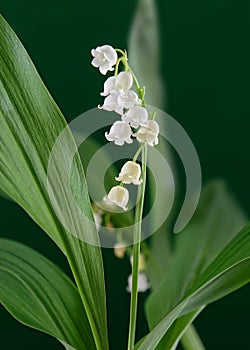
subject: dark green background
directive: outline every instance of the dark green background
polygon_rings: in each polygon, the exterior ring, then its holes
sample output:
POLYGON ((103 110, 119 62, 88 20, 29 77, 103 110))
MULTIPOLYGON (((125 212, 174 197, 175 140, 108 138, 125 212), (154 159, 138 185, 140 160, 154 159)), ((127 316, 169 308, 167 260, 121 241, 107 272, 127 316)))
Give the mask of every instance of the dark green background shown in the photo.
MULTIPOLYGON (((180 122, 189 134, 195 145, 200 158, 204 181, 217 177, 224 178, 248 215, 250 207, 249 194, 250 190, 249 171, 249 147, 250 107, 249 103, 250 57, 250 6, 248 0, 170 0, 157 2, 161 24, 162 50, 162 74, 168 89, 168 101, 167 112, 180 122)), ((1 11, 22 40, 50 91, 68 120, 100 103, 99 94, 102 87, 102 81, 99 74, 90 64, 90 49, 104 43, 108 43, 117 47, 127 48, 127 35, 136 4, 136 0, 114 1, 53 0, 55 1, 8 0, 1 2, 1 11)), ((248 313, 246 307, 248 301, 247 288, 243 289, 208 307, 197 320, 196 324, 209 350, 224 349, 244 349, 248 347, 248 313)), ((115 260, 110 250, 104 252, 107 281, 111 349, 123 350, 127 331, 129 298, 125 291, 126 279, 129 269, 129 263, 115 260)), ((67 270, 67 264, 55 246, 21 209, 11 202, 1 199, 0 204, 1 214, 0 235, 13 238, 31 245, 67 270)), ((1 307, 0 312, 0 348, 8 350, 42 348, 57 350, 62 348, 57 342, 47 336, 26 328, 15 321, 1 307)), ((145 330, 146 325, 140 315, 140 336, 145 330)))

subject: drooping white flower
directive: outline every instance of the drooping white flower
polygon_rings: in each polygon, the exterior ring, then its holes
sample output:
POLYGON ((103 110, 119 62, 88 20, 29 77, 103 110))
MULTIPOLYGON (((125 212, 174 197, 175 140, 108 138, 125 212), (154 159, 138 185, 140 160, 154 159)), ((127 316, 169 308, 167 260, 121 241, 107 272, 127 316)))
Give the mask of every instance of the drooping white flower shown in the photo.
POLYGON ((141 169, 140 165, 132 161, 127 161, 123 166, 120 173, 118 177, 114 177, 117 181, 121 181, 125 184, 129 184, 133 183, 134 185, 138 185, 142 183, 142 179, 140 179, 141 173, 141 169))
POLYGON ((148 120, 148 114, 147 109, 141 106, 135 106, 131 108, 122 116, 122 120, 125 122, 129 123, 133 128, 137 128, 141 125, 146 123, 148 120))
POLYGON ((123 244, 125 243, 117 242, 114 246, 114 254, 116 257, 122 259, 120 258, 124 258, 126 250, 126 245, 123 244))
MULTIPOLYGON (((143 272, 139 272, 138 279, 138 292, 144 292, 150 288, 150 285, 147 279, 147 277, 145 273, 143 272)), ((132 287, 132 275, 129 275, 128 279, 127 292, 131 293, 132 287)))
POLYGON ((107 71, 112 71, 114 70, 113 66, 116 64, 117 58, 117 53, 113 47, 109 45, 102 45, 104 46, 99 46, 95 49, 92 49, 91 52, 92 56, 94 57, 91 63, 95 67, 99 68, 100 72, 104 75, 106 75, 107 71))
POLYGON ((107 96, 112 93, 116 93, 117 92, 116 83, 117 76, 112 76, 108 78, 104 83, 104 91, 101 93, 99 94, 102 96, 107 96))
POLYGON ((117 90, 120 90, 121 92, 125 92, 130 90, 133 84, 133 78, 131 73, 122 71, 124 72, 120 72, 116 77, 115 85, 117 90))
POLYGON ((121 115, 123 112, 123 105, 121 105, 118 101, 118 99, 119 95, 114 93, 109 95, 105 98, 103 106, 97 106, 101 109, 103 109, 109 111, 114 111, 119 114, 121 115))
POLYGON ((105 82, 104 85, 104 91, 99 95, 104 96, 106 96, 110 94, 114 93, 118 94, 122 92, 126 92, 130 90, 133 84, 133 79, 131 73, 127 72, 121 72, 116 76, 109 77, 105 82))
POLYGON ((141 125, 141 126, 137 133, 134 133, 133 136, 136 137, 139 142, 143 142, 146 143, 146 142, 151 146, 157 145, 159 142, 158 140, 159 126, 157 122, 152 120, 150 120, 146 123, 141 125))
POLYGON ((104 201, 111 205, 114 204, 120 207, 124 210, 127 210, 127 206, 126 208, 129 198, 129 193, 127 189, 121 186, 113 186, 106 197, 104 197, 104 201))
POLYGON ((122 115, 124 108, 130 108, 141 101, 138 96, 134 91, 130 90, 133 84, 133 78, 130 72, 121 72, 116 76, 114 76, 107 79, 104 84, 104 91, 100 94, 103 96, 107 96, 104 101, 104 105, 98 108, 110 111, 114 111, 122 115))
POLYGON ((121 94, 113 93, 109 95, 105 98, 103 106, 98 106, 98 108, 103 109, 109 111, 114 111, 122 116, 124 108, 128 109, 132 107, 136 104, 140 102, 140 100, 135 92, 131 90, 128 90, 130 91, 119 93, 121 94))
POLYGON ((129 124, 126 123, 122 121, 116 121, 111 127, 111 128, 108 134, 106 131, 105 136, 108 141, 114 141, 115 144, 120 146, 124 145, 125 142, 129 144, 133 142, 131 138, 132 132, 130 127, 129 124))
POLYGON ((118 105, 122 107, 122 109, 126 108, 127 109, 131 108, 140 102, 140 100, 138 96, 133 90, 130 90, 126 92, 121 92, 118 96, 117 102, 118 100, 118 105))

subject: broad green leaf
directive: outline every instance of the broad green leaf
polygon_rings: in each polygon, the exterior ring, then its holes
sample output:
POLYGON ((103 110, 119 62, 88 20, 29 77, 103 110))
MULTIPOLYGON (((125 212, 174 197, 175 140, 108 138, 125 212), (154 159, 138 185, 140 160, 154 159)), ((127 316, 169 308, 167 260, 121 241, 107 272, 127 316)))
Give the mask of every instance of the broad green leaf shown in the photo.
POLYGON ((71 133, 63 116, 45 87, 25 50, 15 34, 1 16, 0 21, 0 130, 0 188, 11 198, 24 208, 37 224, 41 226, 58 245, 65 254, 69 262, 83 302, 95 340, 97 349, 108 349, 104 281, 101 251, 98 246, 98 235, 95 227, 87 190, 86 182, 77 150, 71 133), (47 180, 47 167, 52 164, 53 173, 49 180, 49 188, 47 180), (59 140, 56 144, 57 156, 49 160, 53 145, 59 140), (62 226, 62 217, 58 218, 61 214, 65 220, 70 223, 70 227, 62 226), (70 187, 67 175, 71 170, 70 187), (74 198, 74 207, 70 196, 71 191, 74 198), (84 243, 91 240, 96 246, 84 243), (64 129, 63 138, 58 138, 64 129), (48 194, 50 188, 50 199, 48 194))
MULTIPOLYGON (((79 140, 80 141, 84 138, 86 138, 83 144, 79 148, 79 153, 81 157, 84 170, 86 175, 88 167, 90 161, 93 157, 99 150, 101 156, 98 156, 98 168, 105 170, 109 164, 109 167, 107 173, 105 177, 105 185, 107 189, 109 189, 116 184, 115 178, 118 173, 118 171, 112 162, 109 156, 105 150, 101 149, 101 144, 96 141, 94 137, 88 137, 87 139, 83 132, 73 129, 72 131, 75 141, 79 140)), ((89 188, 93 187, 97 188, 95 192, 102 193, 102 188, 103 184, 100 181, 100 176, 99 172, 91 171, 91 176, 88 177, 88 186, 89 188)))
POLYGON ((194 349, 199 350, 205 350, 205 347, 198 334, 194 326, 192 325, 190 325, 186 330, 181 339, 181 343, 184 349, 189 350, 187 349, 192 350, 194 349))
POLYGON ((162 283, 149 298, 147 308, 147 312, 149 323, 151 328, 155 326, 168 312, 174 308, 190 288, 195 281, 222 250, 226 245, 245 224, 246 220, 234 199, 231 196, 223 183, 219 181, 213 181, 204 188, 199 205, 195 214, 191 221, 181 233, 175 236, 175 247, 174 254, 169 267, 165 272, 165 277, 162 283))
POLYGON ((76 349, 95 349, 95 346, 88 320, 78 292, 75 286, 67 276, 56 266, 47 259, 32 249, 19 243, 1 238, 0 241, 0 301, 7 310, 19 321, 26 325, 49 334, 57 338, 62 342, 69 344, 76 349))
POLYGON ((156 350, 175 350, 178 345, 179 341, 182 337, 185 332, 189 328, 193 321, 203 309, 203 307, 202 307, 197 310, 193 311, 186 315, 182 316, 176 320, 175 321, 161 340, 159 344, 157 345, 156 350))
POLYGON ((0 191, 0 196, 4 198, 5 199, 11 200, 10 199, 1 189, 0 191))
MULTIPOLYGON (((179 304, 170 311, 153 329, 139 347, 139 350, 150 350, 156 348, 159 343, 176 319, 210 303, 217 300, 241 287, 250 281, 250 258, 249 254, 250 250, 250 223, 243 230, 238 233, 201 275, 182 299, 179 304)), ((158 308, 155 308, 155 313, 159 312, 158 308)))

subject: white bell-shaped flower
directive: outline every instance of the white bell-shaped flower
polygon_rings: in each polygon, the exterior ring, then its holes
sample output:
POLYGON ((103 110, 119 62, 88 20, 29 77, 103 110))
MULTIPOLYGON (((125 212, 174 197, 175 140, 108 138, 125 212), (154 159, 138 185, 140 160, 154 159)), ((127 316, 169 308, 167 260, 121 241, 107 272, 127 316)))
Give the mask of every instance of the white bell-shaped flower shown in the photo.
POLYGON ((123 92, 130 90, 133 84, 133 78, 131 73, 122 71, 124 72, 120 72, 116 77, 115 85, 117 90, 119 90, 123 92))
MULTIPOLYGON (((147 278, 146 274, 143 272, 139 272, 138 279, 138 292, 144 292, 150 288, 150 285, 147 278)), ((131 293, 132 289, 132 275, 129 275, 128 279, 127 292, 131 293)))
POLYGON ((140 100, 135 92, 131 90, 128 91, 119 94, 113 93, 109 95, 105 98, 103 106, 98 106, 99 109, 103 109, 109 111, 114 111, 122 116, 124 108, 128 109, 132 107, 136 104, 140 102, 140 100))
POLYGON ((137 104, 140 103, 140 100, 138 96, 133 90, 128 90, 130 91, 119 93, 117 101, 118 101, 118 105, 122 107, 127 109, 131 108, 137 104))
POLYGON ((131 108, 136 104, 140 102, 140 100, 137 95, 134 91, 130 90, 133 84, 133 78, 130 72, 121 72, 116 76, 114 76, 107 79, 104 84, 104 91, 100 94, 103 96, 107 96, 104 101, 103 106, 99 106, 99 108, 110 111, 114 111, 122 116, 123 112, 123 108, 131 108))
POLYGON ((104 83, 104 91, 101 93, 99 94, 102 96, 107 96, 112 93, 117 93, 116 82, 117 76, 112 76, 108 78, 104 83))
POLYGON ((147 109, 141 106, 135 106, 131 108, 122 116, 122 120, 125 122, 130 124, 132 128, 137 128, 141 125, 147 123, 148 119, 148 114, 147 109))
POLYGON ((92 49, 91 52, 92 56, 94 57, 91 63, 95 67, 99 68, 100 72, 104 75, 106 75, 107 71, 112 71, 114 70, 113 66, 116 64, 117 58, 117 53, 113 47, 109 45, 102 45, 104 46, 99 46, 95 49, 92 49))
POLYGON ((133 78, 130 72, 121 72, 116 76, 109 77, 105 82, 104 85, 104 91, 99 95, 104 96, 106 96, 110 94, 119 94, 123 92, 126 92, 130 90, 133 84, 133 78))
POLYGON ((132 132, 130 127, 129 124, 126 123, 122 121, 116 121, 112 126, 108 134, 106 131, 105 136, 108 141, 114 141, 115 144, 120 146, 124 145, 125 142, 129 144, 133 142, 131 138, 132 132))
POLYGON ((142 183, 142 179, 140 179, 141 173, 141 169, 140 165, 132 161, 127 161, 123 166, 120 173, 119 172, 119 176, 115 178, 117 181, 121 181, 125 184, 129 184, 133 183, 135 185, 139 185, 142 183))
POLYGON ((127 189, 121 186, 113 186, 106 197, 104 197, 104 201, 106 201, 106 203, 111 205, 114 204, 120 207, 124 210, 127 210, 127 206, 126 208, 129 198, 129 193, 127 189))
POLYGON ((109 111, 114 111, 119 114, 122 115, 123 111, 123 107, 120 103, 119 105, 118 99, 119 95, 117 94, 110 94, 105 98, 103 106, 98 106, 98 108, 103 109, 109 111))
POLYGON ((159 143, 158 138, 159 130, 159 126, 157 122, 152 120, 149 120, 146 124, 142 124, 140 128, 137 133, 134 133, 133 136, 136 137, 139 142, 142 142, 147 143, 151 146, 157 145, 159 143))
POLYGON ((118 242, 114 245, 114 254, 116 257, 121 259, 124 258, 126 251, 126 245, 124 243, 118 242))

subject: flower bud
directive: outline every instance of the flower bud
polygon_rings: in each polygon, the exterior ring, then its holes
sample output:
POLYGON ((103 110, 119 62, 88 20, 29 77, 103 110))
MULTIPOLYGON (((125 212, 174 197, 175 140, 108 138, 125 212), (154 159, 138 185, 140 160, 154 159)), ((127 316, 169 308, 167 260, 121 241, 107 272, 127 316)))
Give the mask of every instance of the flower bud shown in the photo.
MULTIPOLYGON (((145 270, 146 262, 145 263, 145 258, 144 254, 141 253, 139 256, 139 271, 141 271, 145 270)), ((132 267, 133 265, 133 255, 131 255, 130 260, 132 267)))
POLYGON ((126 250, 126 245, 125 247, 124 243, 121 243, 119 242, 115 244, 114 247, 114 254, 116 257, 122 259, 120 258, 124 258, 126 250))

